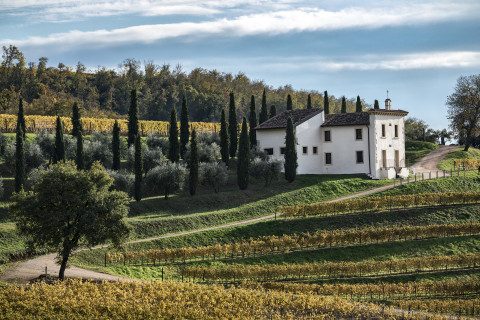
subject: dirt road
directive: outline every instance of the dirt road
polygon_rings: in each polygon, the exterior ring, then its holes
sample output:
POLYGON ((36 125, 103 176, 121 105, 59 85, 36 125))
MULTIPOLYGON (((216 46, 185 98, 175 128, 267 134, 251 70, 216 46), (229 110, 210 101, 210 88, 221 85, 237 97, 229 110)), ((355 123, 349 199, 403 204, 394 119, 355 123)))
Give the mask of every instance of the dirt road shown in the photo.
POLYGON ((426 172, 439 170, 437 166, 440 161, 450 152, 459 147, 457 146, 442 146, 438 149, 434 150, 421 159, 411 167, 418 173, 421 172, 426 172))

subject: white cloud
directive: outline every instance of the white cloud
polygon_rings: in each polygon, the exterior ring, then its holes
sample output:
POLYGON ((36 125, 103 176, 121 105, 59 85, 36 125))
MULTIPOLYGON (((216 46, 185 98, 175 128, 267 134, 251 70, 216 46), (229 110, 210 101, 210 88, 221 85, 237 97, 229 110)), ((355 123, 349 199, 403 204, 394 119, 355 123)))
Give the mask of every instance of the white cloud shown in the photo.
POLYGON ((141 25, 109 30, 83 31, 76 30, 63 33, 57 33, 42 37, 30 37, 24 40, 6 39, 1 40, 0 44, 13 44, 21 47, 36 46, 54 46, 58 48, 70 49, 74 47, 89 45, 94 46, 107 46, 136 43, 150 43, 171 38, 198 39, 204 36, 221 35, 229 36, 270 35, 310 31, 323 31, 354 28, 378 28, 388 26, 395 26, 421 24, 469 18, 480 10, 480 3, 476 5, 477 10, 472 10, 472 6, 442 3, 433 5, 422 4, 403 7, 384 9, 349 8, 336 11, 328 11, 315 8, 306 8, 294 10, 286 10, 264 13, 245 15, 230 19, 224 18, 211 21, 195 22, 184 22, 165 24, 141 25))
POLYGON ((284 59, 272 58, 264 58, 262 62, 257 64, 270 68, 280 68, 293 70, 300 69, 312 69, 320 71, 326 71, 357 70, 363 71, 374 70, 408 70, 419 69, 476 67, 480 67, 480 52, 466 51, 446 51, 444 52, 426 52, 410 54, 394 55, 375 55, 357 56, 350 60, 334 60, 320 56, 308 57, 301 57, 284 59))

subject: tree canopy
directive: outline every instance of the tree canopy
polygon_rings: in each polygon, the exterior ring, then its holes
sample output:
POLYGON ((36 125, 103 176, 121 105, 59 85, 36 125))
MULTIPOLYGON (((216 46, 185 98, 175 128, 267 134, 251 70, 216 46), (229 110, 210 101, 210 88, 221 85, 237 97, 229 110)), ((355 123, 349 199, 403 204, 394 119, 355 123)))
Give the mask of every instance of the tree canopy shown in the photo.
POLYGON ((459 136, 463 136, 465 145, 464 151, 468 151, 473 139, 480 133, 480 74, 476 75, 462 76, 458 78, 454 93, 448 96, 446 103, 448 107, 448 117, 450 121, 450 128, 459 136))
POLYGON ((128 196, 123 192, 110 190, 113 180, 99 163, 95 163, 90 170, 78 171, 74 162, 67 162, 54 165, 48 170, 39 172, 38 182, 33 185, 32 191, 26 192, 22 190, 12 196, 13 203, 10 210, 17 219, 17 226, 21 234, 27 236, 29 245, 33 247, 37 246, 54 248, 58 254, 60 265, 59 279, 63 280, 70 254, 79 247, 80 243, 84 243, 91 247, 109 240, 118 247, 127 237, 130 229, 124 219, 128 212, 128 196))

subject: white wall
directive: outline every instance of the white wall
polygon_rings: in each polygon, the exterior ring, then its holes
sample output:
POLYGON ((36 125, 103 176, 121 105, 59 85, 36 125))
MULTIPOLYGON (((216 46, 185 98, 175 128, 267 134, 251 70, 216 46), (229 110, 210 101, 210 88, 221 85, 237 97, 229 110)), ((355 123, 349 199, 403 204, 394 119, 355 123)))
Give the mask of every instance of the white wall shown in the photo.
POLYGON ((366 125, 361 126, 322 127, 322 163, 324 166, 323 173, 328 174, 342 174, 365 173, 369 173, 368 144, 368 130, 366 125), (363 163, 356 163, 356 151, 363 151, 363 163), (331 142, 325 142, 323 132, 328 130, 331 130, 331 142), (332 153, 332 164, 330 165, 325 164, 325 153, 332 153), (362 140, 356 140, 356 129, 362 129, 362 140))
POLYGON ((273 148, 273 157, 283 160, 283 155, 280 155, 280 146, 285 147, 285 139, 286 129, 270 129, 268 130, 256 130, 256 137, 260 144, 258 146, 262 151, 266 148, 273 148))
POLYGON ((406 167, 405 158, 405 142, 404 117, 402 116, 392 114, 388 115, 375 114, 371 114, 370 117, 372 139, 374 143, 373 146, 376 147, 372 151, 372 156, 375 160, 373 165, 372 170, 376 178, 385 178, 387 174, 385 169, 383 169, 383 163, 382 150, 386 150, 386 164, 387 168, 395 168, 395 150, 398 150, 399 154, 399 167, 406 167), (398 127, 398 138, 394 137, 394 130, 396 124, 398 127), (382 137, 382 124, 385 124, 385 137, 382 137))
POLYGON ((297 174, 319 174, 323 173, 322 166, 321 137, 321 125, 323 122, 323 111, 321 113, 298 125, 295 130, 297 141, 297 155, 298 163, 297 174), (307 153, 303 154, 303 147, 307 147, 307 153), (313 147, 317 147, 317 153, 313 154, 313 147))

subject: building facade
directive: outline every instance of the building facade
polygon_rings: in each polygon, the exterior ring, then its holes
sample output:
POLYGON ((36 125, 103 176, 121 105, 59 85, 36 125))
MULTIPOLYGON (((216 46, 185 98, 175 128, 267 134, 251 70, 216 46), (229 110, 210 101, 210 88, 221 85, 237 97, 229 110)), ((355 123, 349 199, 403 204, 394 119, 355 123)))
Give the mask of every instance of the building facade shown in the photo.
POLYGON ((256 127, 257 141, 257 146, 271 156, 280 159, 284 159, 286 123, 290 116, 294 122, 298 163, 297 174, 365 174, 375 179, 394 178, 398 176, 404 177, 408 175, 408 169, 405 164, 405 141, 404 118, 409 112, 401 110, 391 110, 391 102, 387 98, 385 109, 372 109, 365 112, 334 114, 325 114, 322 109, 287 110, 270 119, 256 127))

